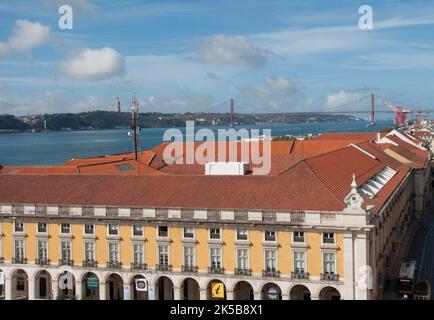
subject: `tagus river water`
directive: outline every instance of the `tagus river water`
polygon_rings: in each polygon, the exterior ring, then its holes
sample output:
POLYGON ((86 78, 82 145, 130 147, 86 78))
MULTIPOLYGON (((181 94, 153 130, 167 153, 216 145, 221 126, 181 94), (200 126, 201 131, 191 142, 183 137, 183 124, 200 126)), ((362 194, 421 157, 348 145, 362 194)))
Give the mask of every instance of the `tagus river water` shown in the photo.
MULTIPOLYGON (((101 130, 99 131, 79 131, 35 133, 0 134, 0 165, 59 165, 72 158, 80 158, 132 151, 132 140, 127 134, 128 130, 101 130)), ((273 136, 288 134, 297 135, 317 134, 323 132, 366 132, 377 131, 392 125, 392 121, 380 121, 374 126, 368 126, 366 122, 331 122, 294 124, 256 125, 242 126, 247 129, 260 129, 261 135, 263 129, 271 129, 273 136)), ((141 130, 140 141, 142 150, 152 147, 161 143, 163 139, 163 135, 167 128, 150 128, 141 130)), ((209 128, 215 131, 223 127, 213 126, 209 128)), ((186 128, 178 128, 184 133, 186 128)), ((196 130, 204 127, 195 127, 196 130)), ((239 126, 234 129, 242 128, 239 126)))

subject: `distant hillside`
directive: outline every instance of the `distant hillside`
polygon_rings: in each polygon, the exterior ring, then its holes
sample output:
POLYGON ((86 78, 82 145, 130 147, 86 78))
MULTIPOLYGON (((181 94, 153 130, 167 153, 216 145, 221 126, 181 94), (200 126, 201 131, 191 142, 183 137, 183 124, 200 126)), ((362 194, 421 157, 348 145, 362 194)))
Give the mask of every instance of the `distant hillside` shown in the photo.
POLYGON ((29 125, 28 125, 19 119, 12 115, 0 115, 0 132, 10 132, 25 131, 29 129, 29 125))
MULTIPOLYGON (((50 114, 31 116, 26 116, 18 118, 11 115, 4 115, 0 116, 0 132, 8 132, 32 130, 37 131, 43 131, 46 124, 46 129, 50 131, 81 130, 95 130, 106 129, 129 128, 131 120, 131 114, 126 112, 96 111, 91 112, 50 114)), ((140 113, 140 123, 142 128, 173 127, 185 126, 185 121, 190 120, 195 121, 196 125, 228 125, 230 122, 230 113, 194 113, 196 112, 170 114, 166 113, 140 113)), ((337 122, 348 121, 353 121, 358 120, 351 116, 344 115, 310 114, 271 113, 269 114, 234 114, 236 123, 240 125, 276 123, 291 123, 318 122, 333 121, 337 122)))

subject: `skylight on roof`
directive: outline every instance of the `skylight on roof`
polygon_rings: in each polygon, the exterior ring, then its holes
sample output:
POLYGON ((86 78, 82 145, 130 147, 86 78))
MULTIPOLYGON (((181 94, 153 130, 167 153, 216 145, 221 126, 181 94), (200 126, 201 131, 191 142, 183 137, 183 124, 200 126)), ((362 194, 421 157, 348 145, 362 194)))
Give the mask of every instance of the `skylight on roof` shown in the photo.
POLYGON ((377 193, 378 193, 397 172, 397 171, 394 170, 386 166, 383 169, 378 172, 367 181, 361 185, 358 189, 362 194, 371 198, 375 197, 377 193))
POLYGON ((120 171, 123 172, 127 171, 131 171, 135 169, 133 165, 129 164, 119 164, 114 166, 120 171))

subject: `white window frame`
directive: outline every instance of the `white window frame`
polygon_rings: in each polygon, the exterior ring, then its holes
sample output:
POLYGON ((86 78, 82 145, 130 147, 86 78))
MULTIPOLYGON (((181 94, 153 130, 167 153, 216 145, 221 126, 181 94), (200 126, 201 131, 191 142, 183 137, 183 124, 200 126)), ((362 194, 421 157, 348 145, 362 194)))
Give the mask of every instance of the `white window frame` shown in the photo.
POLYGON ((182 246, 183 256, 183 261, 182 261, 184 266, 193 267, 193 269, 196 265, 196 247, 193 245, 184 245, 182 246), (186 264, 186 257, 185 253, 186 248, 189 248, 193 250, 192 266, 186 264))
POLYGON ((220 228, 209 228, 209 230, 208 234, 209 240, 221 240, 222 238, 222 229, 220 228), (219 230, 219 237, 217 238, 212 238, 211 235, 211 233, 212 235, 211 230, 219 230))
POLYGON ((17 250, 15 249, 17 248, 16 243, 18 241, 22 241, 23 246, 22 247, 23 256, 19 258, 25 259, 26 257, 26 246, 25 239, 21 238, 15 238, 14 241, 14 258, 17 259, 18 257, 16 255, 17 250))
POLYGON ((120 234, 120 225, 118 224, 107 224, 107 236, 113 236, 111 237, 119 236, 120 234), (110 231, 110 226, 116 226, 117 228, 116 227, 117 233, 115 234, 111 234, 110 231))
POLYGON ((250 270, 250 251, 248 247, 237 247, 236 250, 236 268, 240 270, 250 270), (240 250, 245 250, 247 253, 246 261, 247 260, 246 264, 247 264, 246 268, 241 268, 239 264, 239 254, 238 254, 240 250))
POLYGON ((263 238, 264 242, 271 243, 277 243, 277 235, 278 237, 277 231, 273 230, 264 230, 263 233, 263 238), (267 240, 266 237, 266 233, 269 232, 274 232, 275 237, 274 238, 276 239, 272 240, 267 240))
POLYGON ((299 250, 293 250, 292 259, 293 268, 292 268, 294 273, 295 271, 296 273, 296 269, 295 256, 297 252, 305 254, 304 255, 304 273, 308 273, 307 270, 308 270, 307 261, 307 250, 301 250, 297 249, 299 250))
POLYGON ((41 258, 39 249, 39 243, 44 242, 46 243, 46 255, 45 260, 48 260, 49 258, 49 241, 44 239, 36 239, 36 255, 39 260, 43 260, 43 258, 41 258))
POLYGON ((60 226, 60 234, 65 234, 70 235, 72 231, 72 225, 69 223, 60 223, 59 228, 60 226), (63 232, 62 227, 62 225, 69 225, 69 232, 63 232))
POLYGON ((336 240, 337 236, 336 232, 322 232, 321 237, 321 241, 322 245, 334 245, 336 244, 336 240), (333 243, 328 243, 324 242, 325 233, 326 234, 333 234, 333 243))
POLYGON ((156 247, 157 253, 157 259, 158 265, 162 266, 160 262, 160 247, 163 246, 167 247, 167 266, 170 266, 171 264, 170 247, 170 245, 168 244, 162 243, 158 243, 156 247))
POLYGON ((192 227, 185 227, 183 228, 182 237, 184 239, 195 239, 196 237, 196 228, 192 227), (193 236, 191 237, 185 237, 185 233, 186 229, 191 229, 194 231, 192 232, 193 236))
POLYGON ((295 243, 306 243, 306 232, 303 230, 294 230, 293 233, 293 237, 292 242, 295 243), (295 241, 296 233, 303 233, 303 241, 295 241))
POLYGON ((135 237, 144 237, 144 226, 142 225, 133 225, 132 228, 132 236, 135 237), (138 227, 139 227, 141 231, 141 234, 140 235, 136 235, 135 232, 135 228, 138 227))
POLYGON ((120 262, 121 254, 120 250, 121 250, 119 241, 108 241, 107 244, 107 261, 111 263, 115 263, 120 262), (117 260, 111 260, 111 253, 110 246, 111 244, 115 244, 117 247, 117 260))
POLYGON ((93 253, 91 261, 96 261, 96 245, 95 241, 89 240, 87 240, 83 242, 83 246, 84 260, 86 261, 90 261, 87 259, 86 244, 88 243, 92 244, 93 248, 93 253))
POLYGON ((161 226, 158 226, 157 229, 157 237, 160 238, 169 238, 169 231, 170 233, 169 228, 170 230, 169 226, 165 225, 161 226), (160 233, 160 227, 166 227, 167 229, 167 236, 161 236, 160 233))
POLYGON ((145 264, 145 247, 144 243, 138 242, 133 242, 132 245, 132 260, 133 264, 145 264), (135 246, 136 246, 139 245, 142 247, 141 254, 141 262, 136 262, 135 259, 135 246))
POLYGON ((84 224, 83 227, 83 234, 86 235, 95 235, 95 233, 96 231, 95 232, 96 227, 95 229, 95 224, 84 224), (86 233, 86 225, 92 225, 93 227, 92 233, 86 233))
POLYGON ((235 233, 236 241, 249 241, 249 229, 245 228, 237 228, 235 233), (240 231, 245 231, 246 233, 247 238, 245 239, 239 239, 239 234, 238 232, 240 231))
POLYGON ((263 253, 263 262, 264 270, 267 271, 271 271, 278 272, 279 270, 279 269, 278 250, 273 248, 264 248, 263 253), (268 270, 267 267, 267 257, 266 252, 268 251, 274 251, 275 253, 275 270, 268 270))
POLYGON ((37 233, 42 234, 48 234, 48 223, 46 222, 38 222, 37 225, 37 233), (45 224, 45 227, 46 231, 40 231, 39 229, 39 225, 41 224, 45 224))
POLYGON ((25 233, 25 223, 19 220, 15 221, 14 222, 14 232, 17 233, 25 233), (16 224, 21 224, 22 226, 22 231, 17 231, 16 226, 18 225, 16 224))
POLYGON ((71 240, 63 239, 59 242, 60 250, 60 260, 64 261, 63 252, 62 243, 69 243, 69 251, 70 255, 69 257, 69 261, 72 261, 73 253, 72 242, 71 240))
POLYGON ((213 259, 212 261, 213 256, 212 254, 212 250, 219 250, 220 254, 219 253, 220 261, 220 269, 223 269, 223 251, 222 247, 212 246, 210 247, 209 248, 209 267, 212 268, 213 268, 212 263, 213 259))
POLYGON ((336 275, 338 275, 338 272, 337 267, 338 269, 337 253, 334 251, 322 251, 321 255, 322 269, 322 273, 325 274, 326 274, 325 269, 325 260, 324 258, 325 254, 333 254, 334 256, 334 269, 335 269, 333 274, 336 275))

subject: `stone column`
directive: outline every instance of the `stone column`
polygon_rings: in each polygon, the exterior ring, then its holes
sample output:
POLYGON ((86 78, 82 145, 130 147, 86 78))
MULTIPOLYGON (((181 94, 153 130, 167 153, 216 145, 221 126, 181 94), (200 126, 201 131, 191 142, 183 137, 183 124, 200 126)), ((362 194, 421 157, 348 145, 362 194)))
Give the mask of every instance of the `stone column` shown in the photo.
POLYGON ((106 283, 104 282, 100 282, 99 289, 99 299, 102 300, 106 300, 106 283))
POLYGON ((355 264, 354 257, 355 259, 354 252, 354 243, 353 236, 352 232, 347 232, 343 234, 344 240, 343 246, 344 256, 344 287, 343 298, 347 300, 354 300, 354 268, 355 264))
POLYGON ((226 293, 226 300, 234 300, 234 292, 229 290, 227 290, 226 293))
POLYGON ((262 295, 261 292, 254 292, 254 300, 261 300, 262 296, 261 298, 262 295))
POLYGON ((28 280, 28 300, 35 300, 35 279, 29 277, 28 280))
POLYGON ((282 293, 281 296, 282 296, 282 300, 289 300, 289 294, 287 293, 282 293))
POLYGON ((59 287, 58 284, 58 280, 53 279, 52 282, 52 299, 55 300, 58 298, 59 287))
MULTIPOLYGON (((355 253, 354 251, 355 259, 355 272, 358 272, 359 268, 363 266, 371 267, 368 265, 368 257, 367 253, 368 251, 367 244, 368 246, 367 237, 365 233, 360 233, 356 235, 355 248, 355 253)), ((356 287, 354 299, 360 300, 364 300, 369 299, 367 286, 363 288, 356 287)), ((349 298, 344 297, 345 300, 349 298)), ((369 282, 369 277, 367 279, 369 282)), ((368 283, 365 284, 368 285, 368 283)))
POLYGON ((173 287, 174 296, 174 300, 179 300, 183 299, 181 297, 181 287, 173 287))
POLYGON ((76 280, 75 283, 75 290, 76 300, 82 300, 82 291, 83 293, 82 286, 82 282, 78 280, 76 280))
POLYGON ((5 283, 4 287, 5 293, 5 300, 12 300, 12 281, 11 276, 5 276, 5 283))
POLYGON ((207 300, 207 289, 200 289, 200 300, 207 300))

